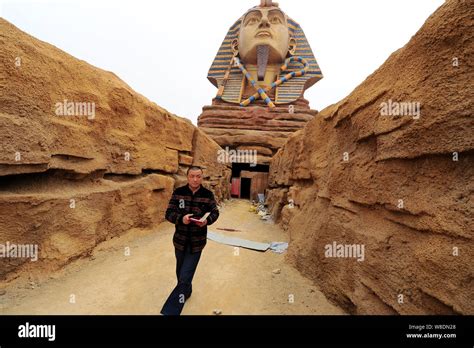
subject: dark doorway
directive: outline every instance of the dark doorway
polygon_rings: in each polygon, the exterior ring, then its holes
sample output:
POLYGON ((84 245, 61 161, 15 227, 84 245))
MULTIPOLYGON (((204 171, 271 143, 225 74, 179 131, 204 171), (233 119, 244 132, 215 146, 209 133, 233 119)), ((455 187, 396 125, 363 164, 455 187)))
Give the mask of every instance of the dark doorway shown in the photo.
POLYGON ((268 165, 261 165, 251 166, 247 163, 232 163, 232 174, 230 186, 231 188, 231 196, 243 199, 256 200, 258 199, 258 194, 264 194, 268 185, 269 167, 268 165))
POLYGON ((241 178, 240 193, 240 198, 246 199, 250 199, 250 195, 251 179, 249 178, 241 178))

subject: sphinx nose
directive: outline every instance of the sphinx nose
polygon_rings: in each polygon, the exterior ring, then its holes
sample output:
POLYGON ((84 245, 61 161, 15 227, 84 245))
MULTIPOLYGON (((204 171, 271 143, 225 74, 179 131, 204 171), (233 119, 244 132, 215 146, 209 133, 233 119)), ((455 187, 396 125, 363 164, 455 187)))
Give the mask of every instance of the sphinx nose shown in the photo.
POLYGON ((260 28, 269 28, 270 26, 270 24, 267 17, 263 17, 260 22, 259 27, 260 28))

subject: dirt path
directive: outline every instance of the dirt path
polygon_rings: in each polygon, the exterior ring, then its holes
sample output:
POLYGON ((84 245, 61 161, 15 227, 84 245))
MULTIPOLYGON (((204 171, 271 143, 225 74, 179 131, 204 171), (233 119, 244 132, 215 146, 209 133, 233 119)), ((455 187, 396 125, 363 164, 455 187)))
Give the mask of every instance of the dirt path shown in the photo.
MULTIPOLYGON (((165 300, 175 285, 175 260, 172 239, 174 225, 164 222, 151 232, 131 231, 126 235, 101 244, 89 259, 78 260, 43 281, 35 280, 31 283, 21 279, 13 281, 6 289, 6 293, 0 297, 0 313, 5 314, 158 314, 165 300), (127 247, 130 252, 129 256, 124 255, 127 247)), ((311 281, 300 275, 298 271, 284 261, 284 255, 268 251, 264 253, 240 248, 237 256, 234 247, 221 244, 209 240, 204 250, 193 283, 193 295, 186 303, 182 314, 212 314, 216 308, 225 314, 343 314, 342 310, 330 303, 311 281), (272 272, 276 269, 282 270, 278 275, 272 272)), ((248 212, 249 202, 232 199, 221 210, 221 215, 217 223, 208 228, 212 231, 241 238, 264 242, 288 241, 288 235, 274 224, 260 220, 256 214, 248 212), (243 232, 227 232, 216 230, 217 227, 239 229, 243 232)))

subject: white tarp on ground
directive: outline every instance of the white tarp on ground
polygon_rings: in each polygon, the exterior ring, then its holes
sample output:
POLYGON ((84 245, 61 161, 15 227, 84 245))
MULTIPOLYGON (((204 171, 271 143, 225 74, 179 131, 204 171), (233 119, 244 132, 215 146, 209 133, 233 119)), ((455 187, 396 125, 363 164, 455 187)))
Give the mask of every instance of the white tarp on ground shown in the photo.
POLYGON ((208 231, 207 236, 208 239, 220 243, 234 246, 246 248, 261 251, 265 251, 270 248, 271 243, 264 243, 252 241, 234 237, 230 237, 213 232, 208 231))

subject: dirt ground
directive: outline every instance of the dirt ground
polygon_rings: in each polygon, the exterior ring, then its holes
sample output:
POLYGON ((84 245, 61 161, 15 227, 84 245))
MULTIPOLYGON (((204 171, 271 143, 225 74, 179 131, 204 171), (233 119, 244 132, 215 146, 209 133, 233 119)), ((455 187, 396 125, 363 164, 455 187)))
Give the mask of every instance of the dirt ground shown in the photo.
MULTIPOLYGON (((90 258, 77 260, 45 279, 35 277, 15 279, 5 288, 6 292, 0 296, 0 313, 5 314, 136 314, 155 315, 159 313, 164 302, 176 284, 174 248, 172 242, 174 226, 165 221, 152 231, 133 230, 122 236, 103 243, 96 248, 90 258)), ((312 282, 284 261, 284 254, 278 254, 271 251, 261 252, 221 244, 208 240, 194 278, 192 296, 185 305, 182 315, 212 315, 214 310, 220 310, 223 315, 260 314, 344 314, 343 310, 331 304, 312 282)), ((261 242, 288 241, 290 237, 275 224, 260 220, 259 216, 248 211, 249 201, 230 200, 222 207, 219 220, 208 230, 232 236, 261 242), (228 232, 217 230, 217 227, 238 229, 242 232, 228 232)))

